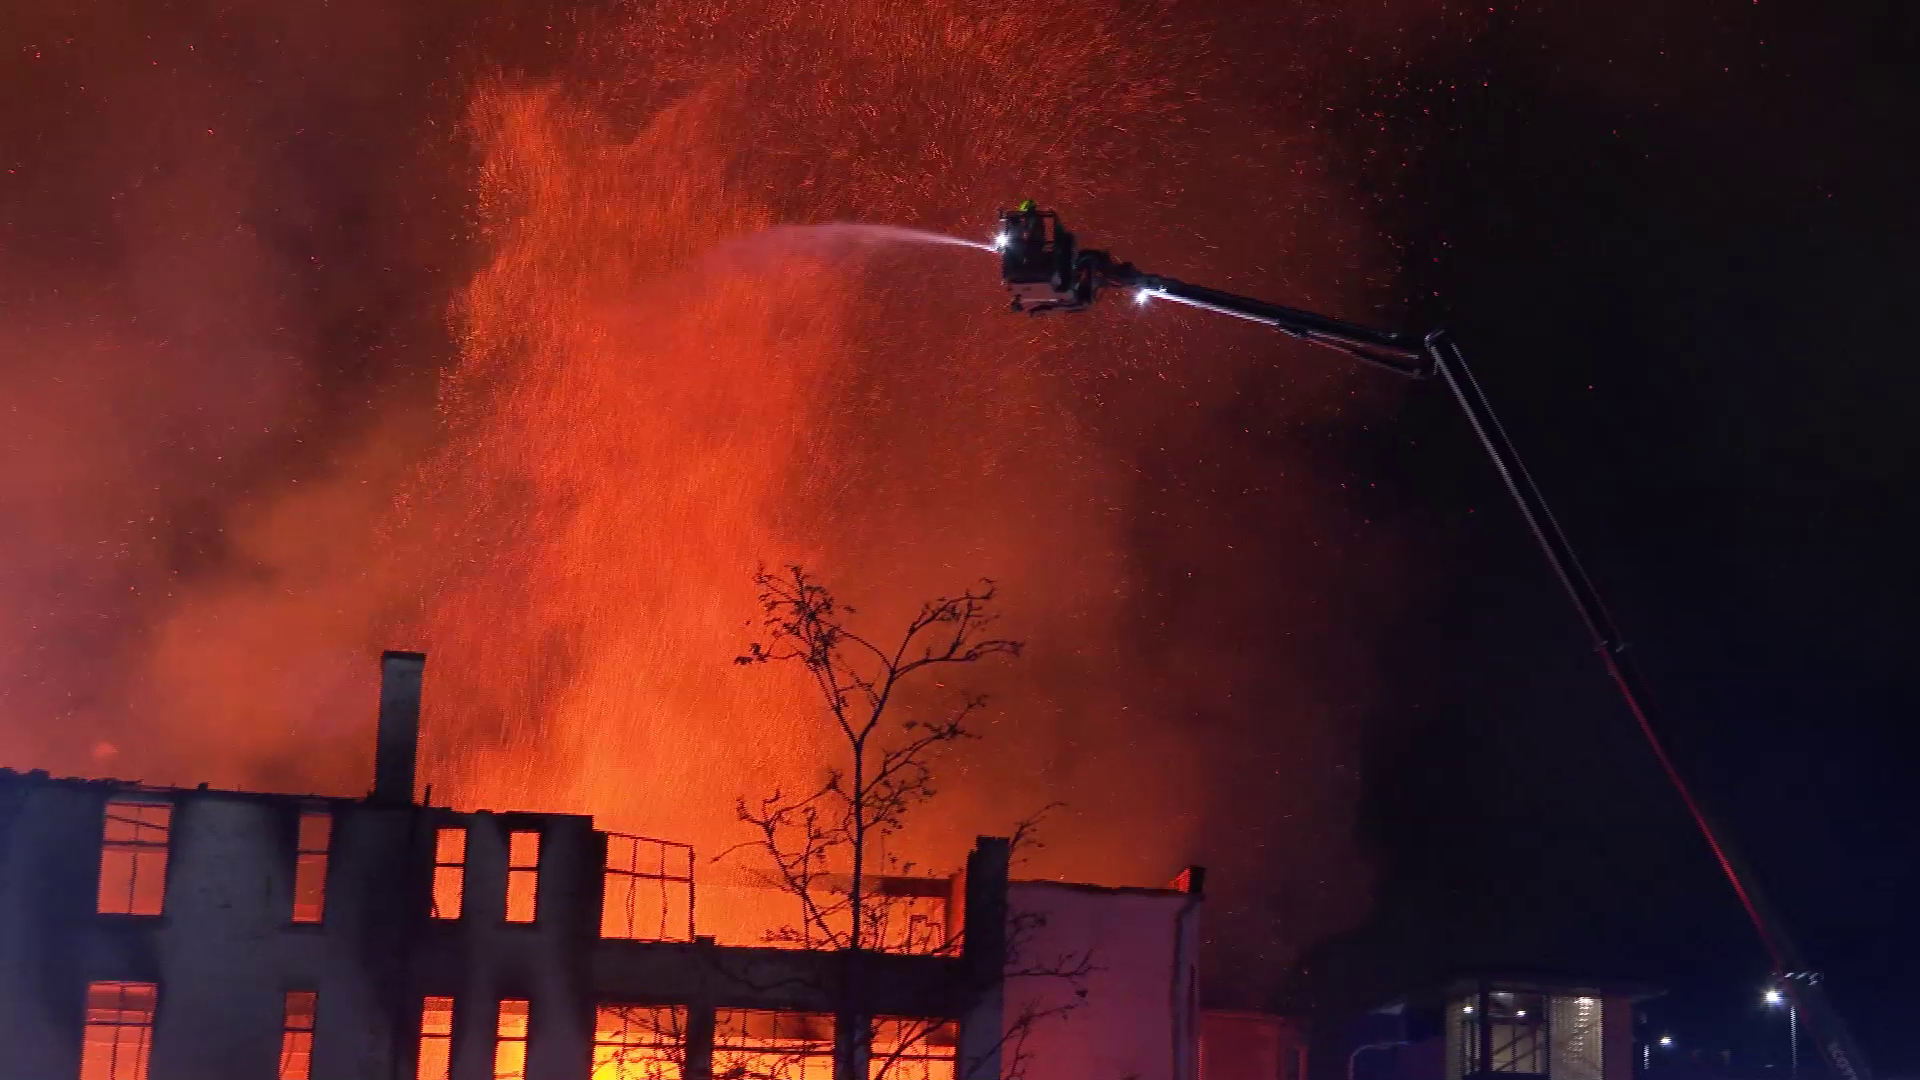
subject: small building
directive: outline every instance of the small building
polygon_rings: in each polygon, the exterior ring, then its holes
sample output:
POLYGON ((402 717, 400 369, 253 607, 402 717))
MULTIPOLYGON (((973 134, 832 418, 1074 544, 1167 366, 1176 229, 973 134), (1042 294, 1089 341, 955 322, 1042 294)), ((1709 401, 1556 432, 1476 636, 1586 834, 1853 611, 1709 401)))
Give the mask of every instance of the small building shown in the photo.
POLYGON ((1444 1080, 1470 1080, 1481 1077, 1528 1076, 1559 1080, 1632 1080, 1634 1069, 1633 1005, 1646 991, 1577 980, 1482 976, 1457 980, 1445 989, 1444 1020, 1444 1080))
POLYGON ((1464 976, 1375 1012, 1370 1030, 1351 1039, 1349 1069, 1354 1080, 1633 1080, 1635 1070, 1634 1005, 1654 995, 1645 987, 1559 975, 1502 973, 1464 976))

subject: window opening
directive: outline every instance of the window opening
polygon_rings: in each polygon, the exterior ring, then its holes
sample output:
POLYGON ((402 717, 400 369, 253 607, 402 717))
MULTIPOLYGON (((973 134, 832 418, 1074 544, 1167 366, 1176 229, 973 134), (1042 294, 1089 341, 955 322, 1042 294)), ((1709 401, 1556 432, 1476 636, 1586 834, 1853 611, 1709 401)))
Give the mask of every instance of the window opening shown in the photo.
POLYGON ((310 991, 291 991, 285 997, 282 1046, 278 1080, 309 1080, 310 1073, 317 994, 310 991))
POLYGON ((461 917, 464 885, 464 866, 467 836, 465 828, 439 828, 436 833, 432 904, 432 915, 434 919, 456 920, 461 917))
POLYGON ((956 1073, 957 1043, 957 1027, 952 1021, 882 1018, 875 1022, 869 1060, 869 1080, 954 1080, 956 1073))
POLYGON ((451 997, 426 997, 423 1002, 416 1080, 449 1080, 454 1012, 454 1003, 451 997))
MULTIPOLYGON (((681 1080, 684 1073, 687 1014, 685 1007, 601 1005, 596 1012, 591 1080, 681 1080)), ((716 1067, 715 1077, 723 1077, 716 1067)))
POLYGON ((112 981, 89 983, 79 1080, 147 1080, 157 992, 156 984, 112 981))
POLYGON ((693 937, 693 847, 682 843, 608 832, 606 862, 603 880, 603 917, 601 931, 602 938, 665 941, 691 941, 693 937))
POLYGON ((740 1077, 749 1080, 831 1080, 834 1031, 832 1015, 751 1010, 723 1010, 717 1013, 713 1067, 715 1077, 740 1077))
POLYGON ((101 913, 152 916, 161 914, 163 909, 172 805, 129 798, 112 798, 106 803, 103 827, 101 863, 97 909, 101 913))
POLYGON ((535 919, 539 861, 541 838, 537 831, 512 831, 509 835, 509 866, 507 875, 506 918, 510 923, 532 923, 535 919))
POLYGON ((520 999, 506 999, 499 1002, 496 1036, 494 1080, 526 1080, 527 1056, 529 1033, 529 1001, 520 999))
POLYGON ((321 923, 324 913, 324 900, 332 817, 330 811, 305 811, 299 817, 295 862, 293 921, 297 923, 321 923))

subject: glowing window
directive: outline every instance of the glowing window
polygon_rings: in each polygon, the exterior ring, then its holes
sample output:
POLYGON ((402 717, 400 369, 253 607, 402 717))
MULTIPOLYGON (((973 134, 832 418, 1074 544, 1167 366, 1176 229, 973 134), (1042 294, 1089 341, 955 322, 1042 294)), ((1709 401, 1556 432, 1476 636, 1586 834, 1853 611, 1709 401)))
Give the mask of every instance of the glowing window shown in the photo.
POLYGON ((529 923, 535 921, 540 845, 540 833, 533 831, 514 831, 509 834, 509 866, 507 876, 506 917, 508 922, 529 923))
POLYGON ((441 828, 436 831, 435 860, 432 900, 432 916, 436 919, 454 920, 461 918, 464 883, 464 865, 466 849, 466 832, 464 828, 441 828))
POLYGON ((448 997, 427 997, 423 1001, 416 1080, 449 1080, 454 1012, 453 999, 448 997))
MULTIPOLYGON (((602 1005, 596 1011, 591 1080, 682 1080, 685 1055, 686 1010, 682 1007, 661 1007, 602 1005)), ((722 1075, 716 1067, 715 1076, 722 1075)))
POLYGON ((494 1080, 526 1080, 527 1055, 529 1032, 529 1001, 507 998, 499 1003, 494 1072, 494 1080))
POLYGON ((95 982, 89 984, 79 1080, 146 1080, 158 987, 151 983, 95 982))
POLYGON ((888 1018, 875 1021, 869 1060, 869 1080, 954 1080, 956 1074, 957 1026, 950 1021, 888 1018))
POLYGON ((97 909, 101 913, 153 916, 161 914, 164 902, 171 810, 170 804, 115 797, 106 803, 97 909))
POLYGON ((287 992, 285 999, 282 1044, 278 1080, 309 1080, 317 995, 310 991, 287 992))
POLYGON ((828 1080, 832 1076, 833 1022, 832 1015, 748 1010, 722 1010, 716 1015, 714 1076, 742 1076, 765 1080, 828 1080))
POLYGON ((297 923, 319 923, 323 919, 325 886, 332 819, 328 811, 311 811, 300 814, 296 852, 293 908, 292 920, 297 923))

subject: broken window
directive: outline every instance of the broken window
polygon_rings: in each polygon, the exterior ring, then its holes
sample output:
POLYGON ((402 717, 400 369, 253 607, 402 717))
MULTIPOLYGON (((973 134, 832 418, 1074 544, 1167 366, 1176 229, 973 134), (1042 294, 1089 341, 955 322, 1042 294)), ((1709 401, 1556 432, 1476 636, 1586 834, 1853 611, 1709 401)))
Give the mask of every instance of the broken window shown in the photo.
POLYGON ((504 999, 499 1004, 496 1038, 494 1080, 526 1080, 530 1002, 523 999, 504 999))
POLYGON ((171 809, 171 804, 128 797, 115 797, 105 804, 102 850, 97 910, 102 913, 151 916, 163 913, 171 809))
POLYGON ((957 1027, 952 1021, 884 1018, 875 1022, 869 1058, 869 1080, 955 1080, 957 1052, 957 1027))
POLYGON ((416 1080, 449 1080, 450 1072, 454 1003, 451 997, 426 997, 422 1007, 416 1080))
POLYGON ((721 1010, 716 1017, 713 1071, 715 1078, 734 1077, 744 1080, 828 1080, 832 1076, 834 1028, 832 1015, 750 1010, 721 1010))
MULTIPOLYGON (((863 910, 863 940, 870 943, 867 947, 889 952, 916 954, 932 954, 952 950, 956 944, 948 935, 950 882, 944 879, 897 876, 879 876, 872 878, 873 887, 863 910)), ((842 897, 851 883, 840 885, 842 897)))
POLYGON ((537 831, 512 831, 509 835, 509 866, 507 876, 506 917, 508 922, 529 923, 535 920, 540 846, 541 837, 537 831))
POLYGON ((282 1046, 278 1080, 309 1080, 310 1073, 317 994, 311 991, 291 991, 285 997, 282 1046))
POLYGON ((693 849, 687 844, 608 832, 604 878, 601 937, 616 939, 669 941, 690 941, 693 937, 693 849))
POLYGON ((303 812, 299 817, 295 863, 294 894, 292 920, 297 923, 320 923, 324 914, 324 899, 332 818, 327 810, 303 812))
POLYGON ((80 1080, 146 1080, 152 1035, 157 989, 155 984, 109 981, 89 983, 80 1072, 80 1080))
POLYGON ((464 883, 464 865, 466 849, 466 830, 462 828, 441 828, 436 831, 435 858, 432 898, 432 916, 436 919, 454 920, 461 918, 464 883))
MULTIPOLYGON (((684 1070, 687 1013, 684 1007, 601 1005, 596 1012, 591 1080, 681 1080, 684 1070)), ((716 1068, 715 1077, 724 1077, 716 1068)))

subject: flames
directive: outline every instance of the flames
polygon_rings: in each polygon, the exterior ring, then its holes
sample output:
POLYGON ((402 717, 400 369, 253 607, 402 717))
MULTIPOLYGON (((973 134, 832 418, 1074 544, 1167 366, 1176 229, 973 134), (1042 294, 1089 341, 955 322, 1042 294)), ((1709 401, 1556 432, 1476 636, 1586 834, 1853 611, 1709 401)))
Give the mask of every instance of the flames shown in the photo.
MULTIPOLYGON (((1048 40, 1027 18, 911 3, 858 11, 801 5, 665 6, 589 33, 582 50, 585 78, 544 85, 494 78, 474 89, 468 120, 480 159, 477 202, 489 258, 454 306, 460 361, 444 382, 452 445, 425 474, 425 532, 440 575, 418 631, 435 658, 428 722, 438 792, 459 804, 592 811, 607 825, 726 847, 733 799, 812 783, 837 750, 804 689, 776 674, 729 665, 750 635, 749 575, 761 561, 815 564, 874 600, 877 628, 901 605, 988 573, 1005 577, 1028 625, 1065 599, 1071 618, 1090 614, 1072 593, 1043 595, 1037 568, 1090 594, 1126 575, 1114 549, 1074 552, 1075 541, 1102 537, 1113 477, 1059 421, 1030 356, 1046 339, 996 315, 993 263, 975 251, 852 247, 827 255, 755 239, 773 223, 843 214, 961 228, 988 221, 1004 189, 990 175, 1070 189, 1123 115, 1151 116, 1161 88, 1121 79, 1117 35, 1093 25, 1063 87, 1086 121, 1073 135, 1033 123, 1031 73, 1016 60, 1048 40), (1061 507, 1046 533, 1000 516, 1043 494, 1061 507)), ((966 824, 921 858, 933 870, 957 861, 966 824)), ((711 898, 702 904, 704 929, 731 921, 711 898)), ((967 825, 1004 830, 1014 818, 1001 812, 967 825)))
MULTIPOLYGON (((460 73, 456 151, 429 160, 467 168, 471 220, 443 316, 452 342, 430 407, 397 390, 338 426, 298 473, 216 497, 220 538, 191 576, 167 569, 162 520, 142 558, 140 606, 99 589, 140 625, 84 704, 69 706, 77 752, 58 733, 4 732, 7 753, 66 754, 52 766, 163 781, 359 793, 370 776, 373 656, 384 645, 428 650, 423 776, 439 804, 594 813, 605 828, 688 841, 701 851, 701 931, 750 938, 754 919, 703 859, 738 842, 734 798, 812 782, 835 749, 803 686, 730 662, 752 636, 754 568, 797 560, 823 574, 883 634, 923 599, 993 576, 1028 655, 968 681, 997 702, 976 743, 945 764, 939 800, 896 854, 933 873, 953 868, 972 839, 1060 799, 1032 874, 1121 883, 1154 882, 1230 843, 1286 902, 1290 943, 1351 919, 1362 874, 1347 838, 1352 711, 1314 650, 1345 621, 1317 592, 1334 549, 1378 555, 1320 464, 1272 459, 1278 431, 1343 424, 1353 385, 1317 366, 1273 389, 1274 340, 1191 313, 1125 305, 1057 325, 1005 315, 991 256, 964 248, 866 243, 827 250, 766 240, 770 225, 851 220, 986 238, 996 210, 1026 196, 1063 209, 1091 242, 1168 272, 1350 312, 1366 273, 1387 265, 1325 175, 1306 119, 1251 116, 1224 97, 1223 48, 1168 5, 1013 7, 970 0, 656 0, 582 18, 551 71, 460 73)), ((299 346, 309 368, 338 364, 317 341, 299 346)), ((366 259, 368 281, 401 258, 366 259)), ((297 297, 304 278, 261 290, 297 297)), ((46 671, 97 671, 69 658, 46 671)))

